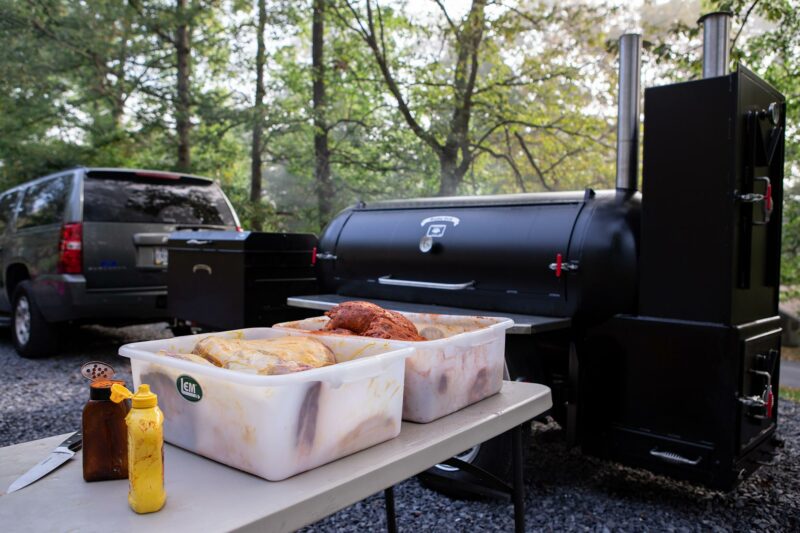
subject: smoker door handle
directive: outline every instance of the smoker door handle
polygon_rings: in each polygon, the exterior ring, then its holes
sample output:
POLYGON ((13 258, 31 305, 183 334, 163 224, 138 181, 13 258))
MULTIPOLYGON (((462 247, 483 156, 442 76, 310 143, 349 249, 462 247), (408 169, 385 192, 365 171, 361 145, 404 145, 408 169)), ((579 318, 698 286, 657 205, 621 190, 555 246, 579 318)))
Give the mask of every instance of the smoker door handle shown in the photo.
POLYGON ((743 204, 755 204, 760 203, 762 212, 762 220, 752 220, 753 225, 765 225, 769 223, 773 209, 772 185, 769 177, 755 177, 754 181, 764 183, 765 189, 763 194, 752 192, 754 193, 741 194, 737 197, 743 204))
POLYGON ((387 285, 407 287, 423 288, 443 290, 464 290, 474 285, 474 280, 462 283, 444 283, 430 282, 411 280, 396 279, 391 277, 391 275, 387 275, 378 278, 378 283, 382 285, 387 285))
POLYGON ((674 452, 665 451, 661 451, 656 448, 650 450, 649 454, 666 462, 683 465, 696 466, 702 461, 702 456, 695 459, 690 459, 682 456, 674 452))

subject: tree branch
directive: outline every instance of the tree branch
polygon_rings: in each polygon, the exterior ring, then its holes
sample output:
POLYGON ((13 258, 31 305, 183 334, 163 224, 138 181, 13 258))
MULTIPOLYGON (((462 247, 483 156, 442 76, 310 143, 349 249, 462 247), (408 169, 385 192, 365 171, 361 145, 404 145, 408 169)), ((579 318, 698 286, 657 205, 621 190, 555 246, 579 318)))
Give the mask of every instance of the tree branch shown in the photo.
POLYGON ((366 28, 360 15, 349 0, 345 0, 345 4, 354 16, 359 29, 356 30, 371 50, 389 90, 395 99, 401 114, 415 135, 428 145, 438 154, 442 152, 442 147, 435 137, 421 126, 413 115, 391 71, 386 57, 385 42, 383 42, 383 49, 379 46, 373 19, 371 1, 367 0, 367 23, 366 28))
POLYGON ((446 9, 446 8, 441 0, 434 0, 441 10, 449 26, 457 37, 459 33, 459 28, 455 24, 450 17, 446 9))
POLYGON ((546 124, 536 124, 525 121, 512 119, 504 119, 493 126, 482 136, 476 144, 481 144, 495 131, 500 127, 507 125, 516 125, 526 127, 533 129, 550 130, 557 131, 572 136, 586 139, 599 145, 609 149, 614 148, 610 145, 602 141, 602 138, 596 138, 582 132, 572 130, 556 125, 562 119, 546 124))
POLYGON ((733 50, 738 39, 747 22, 749 17, 753 10, 756 6, 760 0, 754 0, 753 2, 746 12, 741 25, 734 38, 730 46, 730 50, 733 50))
POLYGON ((169 33, 164 31, 159 24, 151 24, 146 21, 150 18, 148 16, 144 11, 144 9, 141 5, 139 0, 129 0, 129 4, 139 14, 143 21, 143 24, 156 34, 163 40, 169 43, 173 46, 178 46, 177 40, 172 37, 169 33))
POLYGON ((518 141, 529 162, 534 169, 543 187, 548 191, 553 189, 547 184, 544 175, 539 166, 536 162, 528 148, 526 143, 523 138, 519 133, 520 132, 515 131, 514 134, 518 141))
POLYGON ((476 150, 480 152, 486 153, 496 159, 505 161, 514 172, 517 183, 523 192, 527 192, 522 175, 513 159, 510 155, 496 152, 490 148, 482 146, 475 146, 476 150))
POLYGON ((586 149, 582 147, 580 147, 566 152, 557 160, 547 168, 544 172, 549 173, 569 158, 585 150, 586 149))

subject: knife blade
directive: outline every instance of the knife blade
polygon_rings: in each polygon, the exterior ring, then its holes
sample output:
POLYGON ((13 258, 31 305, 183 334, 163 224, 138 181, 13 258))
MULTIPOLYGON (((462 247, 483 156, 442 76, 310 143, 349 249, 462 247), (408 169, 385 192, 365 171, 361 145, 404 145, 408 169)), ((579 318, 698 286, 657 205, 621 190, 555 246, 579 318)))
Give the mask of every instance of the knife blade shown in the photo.
POLYGON ((14 492, 31 484, 45 476, 72 458, 75 454, 82 446, 82 433, 77 431, 55 448, 48 456, 17 479, 8 487, 7 494, 14 492))

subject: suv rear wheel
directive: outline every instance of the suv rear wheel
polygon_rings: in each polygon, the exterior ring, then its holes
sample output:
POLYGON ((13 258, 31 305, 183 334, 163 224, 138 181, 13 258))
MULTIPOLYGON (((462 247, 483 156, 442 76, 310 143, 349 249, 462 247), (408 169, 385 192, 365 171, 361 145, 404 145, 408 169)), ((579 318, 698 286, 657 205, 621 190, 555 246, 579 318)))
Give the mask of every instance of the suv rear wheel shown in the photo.
POLYGON ((32 295, 31 284, 28 280, 19 284, 14 291, 12 317, 12 338, 15 349, 22 357, 33 358, 46 356, 55 352, 57 348, 58 334, 57 327, 47 322, 41 313, 32 295))

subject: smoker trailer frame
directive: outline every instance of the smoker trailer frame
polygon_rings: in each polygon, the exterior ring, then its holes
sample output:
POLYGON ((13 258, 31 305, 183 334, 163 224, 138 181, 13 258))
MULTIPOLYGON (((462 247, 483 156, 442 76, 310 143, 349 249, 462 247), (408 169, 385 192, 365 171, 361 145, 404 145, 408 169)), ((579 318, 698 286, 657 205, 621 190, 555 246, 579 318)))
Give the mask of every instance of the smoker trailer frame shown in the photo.
MULTIPOLYGON (((518 325, 507 336, 506 358, 510 378, 545 383, 553 389, 553 415, 565 428, 568 441, 587 453, 720 489, 729 489, 775 455, 780 359, 778 304, 785 113, 785 97, 744 67, 727 73, 729 13, 713 13, 704 17, 704 79, 645 89, 643 195, 637 190, 640 35, 624 35, 620 42, 620 79, 617 156, 617 187, 615 191, 410 200, 354 206, 337 215, 320 237, 317 262, 321 287, 330 294, 288 298, 289 306, 324 310, 344 300, 366 299, 397 310, 512 316, 518 325), (535 238, 523 232, 497 233, 497 219, 514 220, 544 220, 535 238), (504 289, 498 279, 505 274, 522 288, 504 289), (553 251, 552 263, 542 261, 553 251), (431 219, 441 224, 431 231, 431 219)), ((507 454, 490 442, 461 456, 499 472, 507 454)), ((439 486, 452 493, 451 480, 467 480, 469 474, 446 467, 437 473, 449 480, 439 486)))

